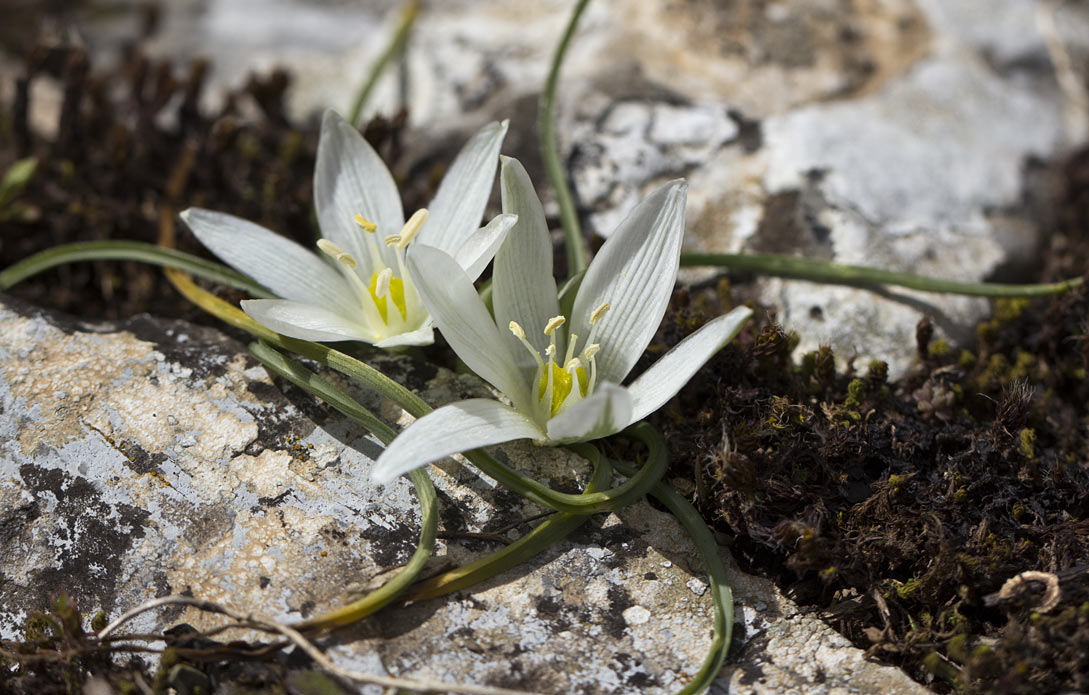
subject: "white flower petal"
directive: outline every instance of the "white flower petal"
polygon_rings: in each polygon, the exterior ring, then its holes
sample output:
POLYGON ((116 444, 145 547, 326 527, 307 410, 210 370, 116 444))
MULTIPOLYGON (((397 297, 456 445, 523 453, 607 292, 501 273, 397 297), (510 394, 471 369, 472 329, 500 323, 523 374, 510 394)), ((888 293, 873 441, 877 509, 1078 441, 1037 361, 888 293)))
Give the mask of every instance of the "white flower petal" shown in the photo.
POLYGON ((354 294, 339 273, 313 253, 296 243, 260 226, 235 216, 197 208, 191 208, 182 212, 180 217, 206 247, 227 264, 250 277, 279 296, 291 300, 336 308, 347 311, 355 303, 354 294))
POLYGON ((729 313, 712 320, 687 337, 663 356, 627 387, 633 401, 633 421, 641 420, 659 408, 677 393, 700 368, 719 350, 735 337, 753 312, 746 307, 737 307, 729 313))
MULTIPOLYGON (((542 206, 523 167, 516 159, 503 157, 500 177, 503 211, 518 215, 518 220, 496 255, 493 270, 493 307, 497 324, 514 353, 523 372, 534 373, 537 366, 531 355, 506 328, 513 319, 524 328, 527 339, 542 355, 550 340, 542 332, 549 319, 559 314, 556 287, 553 277, 553 251, 542 206)), ((557 344, 560 360, 564 353, 564 345, 557 344)))
POLYGON ((401 346, 414 346, 431 345, 434 341, 434 330, 429 320, 427 327, 403 333, 375 342, 375 346, 381 348, 387 348, 401 346))
POLYGON ((528 403, 526 385, 521 381, 507 344, 501 339, 497 328, 469 278, 453 258, 441 251, 427 246, 417 245, 407 259, 410 272, 422 301, 430 313, 434 322, 453 349, 469 368, 511 398, 516 405, 528 403))
POLYGON ((607 436, 620 431, 633 422, 632 413, 632 398, 626 389, 611 383, 603 383, 598 385, 590 396, 566 409, 548 421, 547 428, 549 439, 557 443, 565 443, 590 440, 607 436))
POLYGON ((542 441, 544 434, 526 416, 496 401, 488 399, 470 399, 439 408, 413 423, 398 436, 379 457, 370 477, 379 484, 386 484, 398 476, 420 466, 448 455, 517 439, 530 438, 542 441))
POLYGON ((375 342, 375 336, 367 327, 331 310, 308 303, 286 300, 246 300, 241 302, 242 309, 252 318, 269 329, 286 336, 303 340, 328 341, 359 340, 370 343, 375 342))
POLYGON ((470 279, 475 281, 493 258, 517 220, 517 215, 501 214, 495 217, 485 226, 469 237, 458 249, 454 257, 459 266, 463 268, 470 279))
POLYGON ((583 336, 589 328, 589 316, 600 304, 608 302, 610 309, 601 320, 595 340, 602 346, 597 358, 599 379, 621 383, 638 359, 660 324, 673 288, 679 264, 680 247, 684 230, 684 213, 687 184, 680 179, 664 185, 639 204, 609 237, 590 265, 579 289, 573 309, 571 331, 583 336))
POLYGON ((479 228, 493 186, 499 151, 508 126, 508 121, 490 123, 475 134, 465 145, 447 171, 429 208, 429 217, 419 234, 420 242, 454 255, 458 249, 473 232, 479 228))
POLYGON ((336 113, 330 110, 324 113, 314 178, 314 202, 322 235, 353 255, 365 273, 370 266, 371 251, 365 236, 354 220, 357 213, 377 225, 379 253, 383 255, 385 265, 392 265, 395 257, 385 249, 384 238, 399 232, 405 221, 400 196, 393 178, 385 164, 357 130, 336 113))

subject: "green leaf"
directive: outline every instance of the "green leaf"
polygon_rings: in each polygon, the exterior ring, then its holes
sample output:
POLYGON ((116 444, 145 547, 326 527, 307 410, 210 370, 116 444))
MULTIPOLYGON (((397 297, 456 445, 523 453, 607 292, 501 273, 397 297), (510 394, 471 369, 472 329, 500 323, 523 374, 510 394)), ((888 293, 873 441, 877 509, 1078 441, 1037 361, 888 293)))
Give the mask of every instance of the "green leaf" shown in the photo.
POLYGON ((33 156, 16 161, 9 167, 0 181, 0 212, 10 204, 23 190, 36 170, 38 162, 33 156))

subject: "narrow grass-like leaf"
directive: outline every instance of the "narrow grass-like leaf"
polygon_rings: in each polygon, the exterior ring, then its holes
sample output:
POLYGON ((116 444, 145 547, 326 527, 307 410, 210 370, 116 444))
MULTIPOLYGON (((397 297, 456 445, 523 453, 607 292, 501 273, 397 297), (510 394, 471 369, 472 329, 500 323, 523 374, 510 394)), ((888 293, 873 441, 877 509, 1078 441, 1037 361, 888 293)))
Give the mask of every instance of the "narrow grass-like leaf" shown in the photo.
POLYGON ((681 267, 715 266, 763 275, 866 288, 884 285, 897 286, 926 292, 985 297, 1036 297, 1062 294, 1082 284, 1084 278, 1075 278, 1053 283, 1026 284, 972 283, 939 279, 907 273, 786 255, 764 254, 682 253, 680 259, 681 267))
POLYGON ((224 265, 176 250, 136 241, 108 240, 104 241, 81 242, 56 246, 30 256, 0 272, 0 291, 6 290, 26 279, 51 268, 69 263, 101 260, 122 261, 136 261, 180 270, 208 280, 224 284, 247 292, 257 298, 274 298, 275 296, 248 277, 224 265))
MULTIPOLYGON (((716 678, 725 660, 732 637, 734 602, 729 580, 715 540, 703 519, 691 504, 666 483, 659 482, 651 488, 650 494, 667 507, 687 531, 702 559, 709 576, 714 611, 713 634, 708 653, 699 671, 677 695, 693 695, 704 692, 716 678)), ((635 471, 621 463, 614 463, 616 470, 626 475, 635 471)))
MULTIPOLYGON (((168 271, 167 276, 178 290, 190 301, 229 324, 244 330, 274 346, 291 351, 339 371, 396 403, 415 417, 422 417, 433 409, 415 394, 369 365, 327 345, 286 338, 258 324, 239 309, 197 286, 180 272, 168 271)), ((664 439, 652 432, 639 435, 645 441, 651 441, 648 462, 636 475, 625 483, 607 491, 585 495, 560 493, 533 479, 518 473, 483 450, 464 451, 465 457, 487 475, 536 504, 562 512, 582 514, 619 509, 641 496, 664 475, 667 465, 664 439)), ((637 423, 624 431, 638 434, 650 427, 644 423, 637 423)))
MULTIPOLYGON (((526 535, 507 546, 476 561, 429 579, 415 586, 407 596, 408 600, 417 601, 441 596, 479 583, 531 559, 549 547, 562 540, 584 524, 592 515, 581 514, 557 513, 542 522, 526 535)), ((612 477, 612 466, 608 459, 603 457, 590 443, 573 446, 579 454, 593 462, 591 478, 583 494, 593 494, 608 486, 612 477)))
POLYGON ((579 0, 553 57, 546 83, 539 102, 538 123, 541 156, 549 179, 555 191, 561 215, 561 222, 564 232, 568 277, 575 275, 586 269, 588 261, 586 245, 582 235, 576 209, 563 167, 560 162, 555 133, 555 102, 560 70, 568 47, 589 0, 579 0))
POLYGON ((419 11, 419 0, 409 0, 402 6, 393 37, 388 45, 371 66, 366 79, 358 91, 349 111, 348 122, 358 127, 362 126, 362 115, 364 108, 380 77, 393 58, 403 53, 419 11))

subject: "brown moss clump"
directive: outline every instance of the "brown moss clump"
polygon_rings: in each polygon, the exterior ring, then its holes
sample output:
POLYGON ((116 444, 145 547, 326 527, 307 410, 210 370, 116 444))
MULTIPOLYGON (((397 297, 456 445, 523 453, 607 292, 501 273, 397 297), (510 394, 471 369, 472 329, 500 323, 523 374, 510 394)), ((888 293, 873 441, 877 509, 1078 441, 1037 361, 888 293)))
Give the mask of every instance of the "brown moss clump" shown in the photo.
MULTIPOLYGON (((136 240, 157 243, 177 226, 173 242, 181 251, 209 255, 176 218, 181 209, 195 205, 233 214, 273 229, 309 246, 316 231, 311 222, 311 185, 318 132, 317 121, 294 127, 285 117, 284 96, 291 83, 286 71, 251 77, 244 86, 226 95, 220 108, 210 112, 198 109, 210 65, 199 60, 184 66, 149 58, 134 45, 127 49, 114 69, 95 71, 82 47, 49 42, 30 46, 22 75, 16 81, 14 102, 0 113, 0 174, 19 157, 38 157, 38 168, 9 214, 0 215, 0 267, 6 267, 34 253, 64 243, 110 239, 136 240), (57 137, 46 139, 32 131, 29 114, 35 109, 30 85, 39 80, 57 80, 63 93, 57 137)), ((135 263, 96 262, 62 266, 14 287, 10 293, 39 305, 60 309, 88 318, 120 318, 147 311, 163 316, 205 321, 200 312, 179 297, 161 277, 161 269, 135 263)), ((365 135, 388 160, 399 157, 403 113, 392 121, 374 120, 365 135)))
MULTIPOLYGON (((747 568, 771 576, 798 601, 818 607, 830 622, 856 643, 940 691, 1035 694, 1089 688, 1089 444, 1089 329, 1089 292, 1084 287, 1055 298, 998 302, 994 317, 980 326, 977 343, 961 350, 935 340, 925 321, 918 329, 919 364, 906 378, 889 383, 883 362, 837 373, 831 351, 824 349, 790 360, 796 340, 765 316, 753 322, 657 417, 670 442, 677 467, 691 462, 704 515, 733 539, 732 552, 747 568), (1058 605, 1043 612, 1042 591, 1030 590, 1013 599, 993 600, 1005 582, 1027 570, 1056 573, 1061 591, 1058 605)), ((659 337, 658 352, 722 309, 710 292, 678 292, 659 337)))

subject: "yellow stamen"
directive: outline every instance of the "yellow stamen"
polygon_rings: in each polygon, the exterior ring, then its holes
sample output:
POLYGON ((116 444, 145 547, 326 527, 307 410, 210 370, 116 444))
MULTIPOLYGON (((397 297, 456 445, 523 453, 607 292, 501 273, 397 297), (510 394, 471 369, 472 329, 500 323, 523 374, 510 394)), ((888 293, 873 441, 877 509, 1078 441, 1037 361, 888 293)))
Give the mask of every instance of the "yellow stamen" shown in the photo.
POLYGON ((381 273, 374 273, 371 279, 369 287, 369 293, 378 311, 383 322, 388 325, 388 315, 387 300, 385 295, 389 285, 386 285, 381 294, 378 293, 380 278, 381 273))
POLYGON ((591 361, 600 349, 600 344, 596 343, 589 345, 584 349, 583 356, 587 361, 591 361))
POLYGON ((392 302, 400 314, 403 320, 407 319, 407 308, 405 298, 405 292, 403 279, 393 276, 392 269, 388 267, 373 275, 370 283, 369 292, 383 321, 388 325, 388 312, 387 297, 392 302))
POLYGON ((595 325, 610 308, 609 303, 603 303, 592 312, 589 321, 591 326, 595 325))
POLYGON ((550 318, 544 330, 544 334, 551 336, 556 329, 563 325, 566 321, 565 317, 561 315, 550 318))
POLYGON ((526 335, 523 329, 517 322, 512 320, 510 321, 508 326, 511 333, 515 335, 519 340, 524 340, 526 335))
POLYGON ((384 298, 389 291, 390 281, 392 278, 392 269, 387 267, 375 275, 374 286, 374 292, 377 297, 384 298))
POLYGON ((360 214, 356 214, 353 219, 358 226, 366 232, 371 233, 376 233, 377 227, 375 223, 365 218, 360 214))
POLYGON ((426 209, 421 208, 414 213, 405 224, 398 236, 397 247, 403 249, 407 247, 420 230, 427 219, 429 214, 426 209))
POLYGON ((322 238, 317 241, 318 248, 328 255, 340 264, 352 269, 357 268, 357 262, 353 256, 333 242, 324 238, 322 238))

